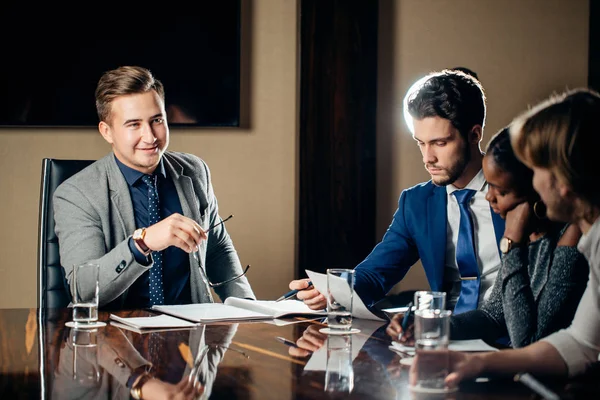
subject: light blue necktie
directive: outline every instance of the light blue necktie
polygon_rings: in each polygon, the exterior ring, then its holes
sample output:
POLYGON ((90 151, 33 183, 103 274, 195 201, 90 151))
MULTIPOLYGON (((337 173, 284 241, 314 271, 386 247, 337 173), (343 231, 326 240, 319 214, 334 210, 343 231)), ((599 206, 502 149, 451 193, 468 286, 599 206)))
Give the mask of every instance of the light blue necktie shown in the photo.
POLYGON ((453 193, 457 199, 460 211, 460 221, 457 246, 456 249, 456 259, 461 279, 461 289, 459 298, 454 310, 454 314, 459 314, 468 311, 477 309, 479 296, 480 282, 479 268, 475 251, 473 224, 468 204, 477 191, 468 189, 454 191, 453 193))
MULTIPOLYGON (((160 305, 164 304, 163 277, 163 267, 162 252, 158 251, 153 251, 152 256, 154 263, 150 269, 149 284, 149 291, 150 305, 160 305)), ((153 225, 160 221, 159 198, 156 183, 156 176, 143 175, 142 179, 148 187, 148 204, 149 226, 153 225)))

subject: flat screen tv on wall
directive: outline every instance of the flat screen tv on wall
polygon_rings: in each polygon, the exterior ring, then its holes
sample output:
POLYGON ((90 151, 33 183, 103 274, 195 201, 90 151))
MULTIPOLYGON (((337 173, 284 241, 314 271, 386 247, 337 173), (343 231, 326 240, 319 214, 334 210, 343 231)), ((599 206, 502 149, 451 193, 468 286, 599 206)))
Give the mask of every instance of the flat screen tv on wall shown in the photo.
POLYGON ((195 1, 184 7, 178 2, 166 2, 154 7, 149 3, 130 9, 118 3, 94 3, 77 10, 52 3, 42 7, 26 2, 5 2, 0 7, 0 46, 2 53, 0 65, 0 126, 44 127, 89 127, 98 125, 94 95, 96 85, 103 72, 124 65, 139 65, 149 69, 165 84, 167 112, 170 125, 212 127, 217 126, 238 127, 240 119, 240 0, 195 1))

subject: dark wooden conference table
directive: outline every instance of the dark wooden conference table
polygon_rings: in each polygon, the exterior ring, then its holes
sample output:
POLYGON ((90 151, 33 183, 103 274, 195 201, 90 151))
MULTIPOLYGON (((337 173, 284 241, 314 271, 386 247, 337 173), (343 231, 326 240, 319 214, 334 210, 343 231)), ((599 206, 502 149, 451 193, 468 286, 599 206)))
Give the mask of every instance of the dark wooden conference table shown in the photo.
MULTIPOLYGON (((408 369, 400 364, 401 356, 389 350, 390 341, 385 335, 385 323, 354 322, 362 332, 352 335, 350 355, 336 356, 339 362, 333 363, 334 349, 328 364, 326 344, 322 346, 324 337, 318 330, 324 326, 319 320, 291 319, 287 325, 259 322, 224 323, 203 325, 191 330, 167 331, 140 334, 111 325, 92 331, 82 331, 64 326, 71 318, 71 309, 50 309, 42 315, 37 309, 0 309, 0 399, 78 399, 131 398, 125 385, 132 369, 145 369, 167 386, 185 381, 199 389, 192 398, 241 399, 319 399, 340 398, 363 399, 537 399, 530 390, 509 379, 492 379, 487 382, 469 382, 462 385, 457 393, 434 397, 411 393, 408 387, 408 369), (281 343, 277 337, 315 346, 312 353, 281 343)), ((600 399, 600 373, 577 380, 546 382, 565 399, 600 399)), ((129 317, 154 315, 148 310, 116 311, 119 316, 129 317)), ((145 398, 163 398, 159 392, 149 393, 143 392, 145 398)), ((109 312, 100 312, 100 320, 109 321, 109 312)))

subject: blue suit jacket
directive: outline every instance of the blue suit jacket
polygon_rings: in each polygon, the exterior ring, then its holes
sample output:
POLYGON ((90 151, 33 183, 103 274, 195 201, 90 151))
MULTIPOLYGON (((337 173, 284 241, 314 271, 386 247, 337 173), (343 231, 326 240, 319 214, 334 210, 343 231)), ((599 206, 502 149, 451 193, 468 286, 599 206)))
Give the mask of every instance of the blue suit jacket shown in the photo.
MULTIPOLYGON (((399 203, 391 224, 380 243, 376 246, 366 259, 355 268, 355 290, 367 306, 382 299, 405 275, 405 274, 420 258, 432 291, 442 291, 444 276, 447 228, 447 191, 445 187, 438 187, 430 181, 403 191, 399 199, 399 203)), ((497 245, 504 233, 504 220, 491 210, 497 245)))

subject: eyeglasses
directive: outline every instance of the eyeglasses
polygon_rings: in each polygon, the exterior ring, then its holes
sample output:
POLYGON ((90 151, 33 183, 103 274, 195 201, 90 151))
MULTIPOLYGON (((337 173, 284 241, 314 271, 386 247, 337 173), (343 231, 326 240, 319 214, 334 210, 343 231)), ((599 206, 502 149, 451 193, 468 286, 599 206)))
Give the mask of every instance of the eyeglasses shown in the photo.
MULTIPOLYGON (((199 269, 201 269, 203 273, 203 278, 206 283, 212 288, 218 287, 222 286, 239 279, 245 276, 251 265, 247 265, 242 273, 236 276, 224 281, 215 283, 211 282, 207 275, 206 270, 203 266, 200 261, 200 251, 198 248, 198 251, 194 252, 194 257, 198 264, 199 269)), ((227 221, 233 217, 233 215, 231 215, 225 219, 220 221, 220 222, 215 224, 206 230, 207 233, 213 229, 227 221)))
MULTIPOLYGON (((222 282, 215 283, 211 282, 207 275, 205 270, 204 269, 204 274, 206 277, 206 282, 207 282, 209 286, 213 288, 222 286, 236 280, 241 278, 246 275, 246 274, 250 267, 250 265, 247 265, 242 273, 234 277, 222 282)), ((200 268, 202 268, 201 265, 200 268)))

